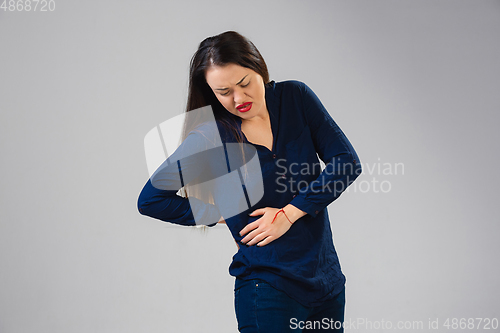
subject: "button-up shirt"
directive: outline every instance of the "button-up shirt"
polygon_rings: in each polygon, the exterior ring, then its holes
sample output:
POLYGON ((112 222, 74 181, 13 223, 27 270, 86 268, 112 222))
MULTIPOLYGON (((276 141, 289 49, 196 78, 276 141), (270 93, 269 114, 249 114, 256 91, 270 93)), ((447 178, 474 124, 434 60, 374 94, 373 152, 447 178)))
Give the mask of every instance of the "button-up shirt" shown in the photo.
MULTIPOLYGON (((290 80, 281 82, 272 81, 265 85, 265 99, 270 118, 273 140, 272 149, 248 141, 241 130, 241 118, 236 117, 235 124, 245 143, 255 147, 260 162, 264 192, 260 200, 247 210, 226 219, 226 223, 239 247, 229 267, 230 275, 243 279, 259 278, 285 293, 305 306, 316 306, 338 294, 346 283, 333 242, 327 206, 339 197, 342 192, 361 174, 361 164, 353 147, 316 95, 306 84, 299 81, 290 80), (307 213, 293 224, 285 234, 264 246, 248 246, 242 243, 239 233, 247 224, 261 217, 247 215, 256 209, 267 207, 281 208, 290 204, 307 213), (318 157, 325 163, 323 171, 318 157)), ((196 202, 175 195, 182 183, 167 190, 152 186, 151 178, 143 188, 138 201, 138 208, 141 213, 161 220, 184 225, 195 225, 195 217, 191 206, 196 202)), ((218 221, 221 212, 212 205, 201 203, 202 208, 195 212, 218 221)), ((218 122, 217 126, 224 143, 236 142, 236 138, 218 122)), ((202 140, 207 136, 194 134, 187 137, 194 142, 202 140)), ((211 163, 207 162, 205 168, 210 167, 211 163)))

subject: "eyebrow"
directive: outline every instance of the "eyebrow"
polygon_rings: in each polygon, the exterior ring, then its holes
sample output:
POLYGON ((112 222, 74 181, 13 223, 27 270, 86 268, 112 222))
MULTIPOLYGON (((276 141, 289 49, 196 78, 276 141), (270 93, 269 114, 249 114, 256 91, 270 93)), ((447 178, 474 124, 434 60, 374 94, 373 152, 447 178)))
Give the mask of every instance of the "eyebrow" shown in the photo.
MULTIPOLYGON (((242 82, 248 75, 248 74, 244 77, 237 83, 235 84, 237 85, 241 83, 242 83, 242 82)), ((216 90, 226 90, 230 88, 216 88, 218 89, 213 89, 216 90)))

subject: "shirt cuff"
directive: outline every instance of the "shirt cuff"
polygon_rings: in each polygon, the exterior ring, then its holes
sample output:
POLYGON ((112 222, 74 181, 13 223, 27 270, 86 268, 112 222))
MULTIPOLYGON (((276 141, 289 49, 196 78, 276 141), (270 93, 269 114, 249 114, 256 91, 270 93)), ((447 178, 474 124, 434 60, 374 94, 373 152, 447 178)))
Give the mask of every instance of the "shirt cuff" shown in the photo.
POLYGON ((313 217, 316 217, 317 215, 324 207, 310 202, 305 199, 302 195, 298 195, 294 198, 293 198, 290 204, 301 210, 305 212, 313 217))

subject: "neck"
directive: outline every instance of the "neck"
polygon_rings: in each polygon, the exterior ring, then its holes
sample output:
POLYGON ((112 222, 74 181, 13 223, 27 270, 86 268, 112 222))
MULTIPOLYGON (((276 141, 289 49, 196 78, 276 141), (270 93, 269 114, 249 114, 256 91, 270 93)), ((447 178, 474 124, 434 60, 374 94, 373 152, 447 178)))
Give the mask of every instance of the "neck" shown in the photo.
POLYGON ((250 119, 242 119, 242 124, 245 123, 251 124, 253 123, 268 122, 270 118, 267 108, 264 109, 264 110, 252 118, 250 119))

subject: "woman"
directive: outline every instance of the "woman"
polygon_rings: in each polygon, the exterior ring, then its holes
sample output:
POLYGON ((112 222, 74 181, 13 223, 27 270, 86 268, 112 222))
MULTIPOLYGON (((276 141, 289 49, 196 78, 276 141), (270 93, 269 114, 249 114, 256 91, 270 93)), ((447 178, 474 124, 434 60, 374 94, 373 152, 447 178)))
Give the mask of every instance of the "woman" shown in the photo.
MULTIPOLYGON (((148 180, 139 197, 138 206, 141 213, 164 221, 193 226, 198 215, 213 221, 208 226, 225 221, 239 248, 228 271, 235 277, 235 310, 240 332, 289 332, 335 330, 342 331, 345 301, 344 287, 345 281, 333 243, 327 208, 361 173, 361 166, 355 150, 314 93, 306 84, 298 81, 270 82, 265 60, 250 41, 236 32, 230 31, 203 40, 191 61, 187 112, 210 104, 229 164, 227 145, 231 143, 247 144, 255 148, 261 167, 263 186, 263 196, 248 209, 231 217, 225 217, 217 208, 217 198, 208 204, 175 195, 181 187, 199 178, 201 173, 216 168, 209 157, 207 163, 185 162, 182 166, 192 171, 189 179, 183 178, 180 164, 170 163, 169 171, 148 180), (152 180, 170 182, 168 187, 153 186, 152 180), (318 156, 325 162, 325 168, 321 171, 318 156), (196 205, 203 208, 194 211, 196 205)), ((207 143, 207 129, 201 126, 189 132, 179 150, 194 145, 196 150, 207 143)), ((242 181, 249 187, 258 182, 242 181)))

